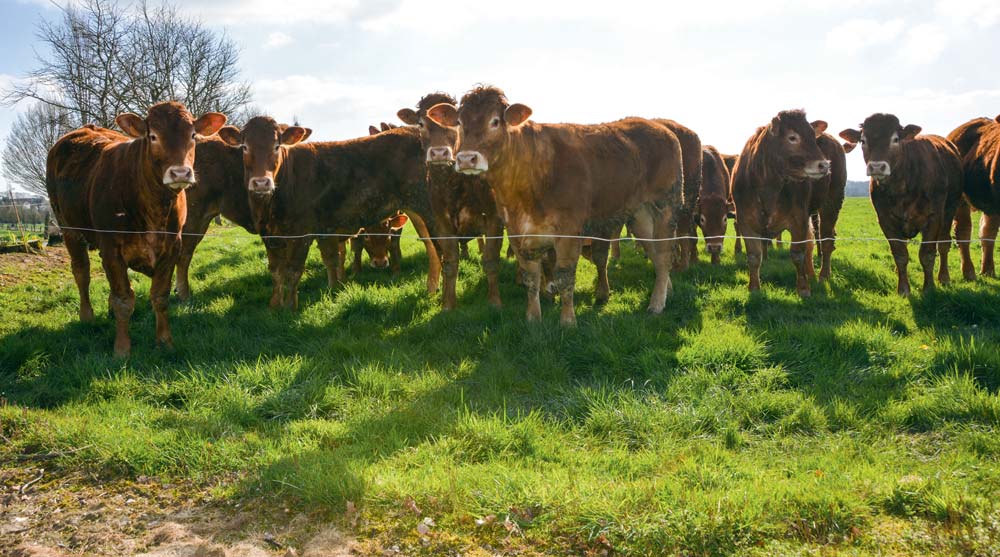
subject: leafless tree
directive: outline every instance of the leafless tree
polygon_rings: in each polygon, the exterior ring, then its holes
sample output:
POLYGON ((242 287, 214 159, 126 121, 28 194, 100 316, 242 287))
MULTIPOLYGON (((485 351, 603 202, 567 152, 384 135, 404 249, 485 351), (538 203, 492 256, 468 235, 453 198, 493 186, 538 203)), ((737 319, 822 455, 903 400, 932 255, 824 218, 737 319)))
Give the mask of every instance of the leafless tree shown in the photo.
POLYGON ((65 109, 55 105, 36 103, 25 112, 18 115, 13 124, 0 158, 0 165, 3 175, 9 183, 37 195, 48 197, 45 185, 46 159, 48 151, 58 138, 73 128, 70 115, 65 109))

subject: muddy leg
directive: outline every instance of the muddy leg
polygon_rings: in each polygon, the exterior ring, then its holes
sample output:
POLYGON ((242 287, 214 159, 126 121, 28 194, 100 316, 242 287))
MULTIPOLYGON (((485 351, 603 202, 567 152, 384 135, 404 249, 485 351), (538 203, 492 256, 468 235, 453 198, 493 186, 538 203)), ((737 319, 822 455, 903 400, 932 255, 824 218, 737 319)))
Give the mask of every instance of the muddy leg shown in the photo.
POLYGON ((484 241, 480 247, 481 259, 482 266, 487 279, 488 292, 487 296, 488 302, 491 306, 499 308, 502 304, 499 289, 499 282, 498 278, 500 263, 500 254, 502 247, 502 243, 503 228, 501 224, 491 229, 487 230, 488 239, 484 241))
MULTIPOLYGON (((907 273, 908 261, 909 259, 907 245, 905 241, 894 240, 889 242, 890 248, 893 255, 896 266, 898 282, 897 291, 899 295, 906 296, 910 295, 911 291, 907 273)), ((898 238, 902 235, 892 232, 886 232, 887 238, 898 238)))
POLYGON ((612 243, 604 241, 595 241, 592 246, 592 260, 597 270, 597 276, 595 285, 594 302, 595 306, 601 306, 607 303, 610 293, 610 288, 608 276, 608 260, 609 250, 618 242, 612 243))
POLYGON ((283 261, 283 275, 285 283, 284 299, 282 303, 283 306, 293 311, 297 311, 299 306, 298 301, 298 286, 304 271, 305 264, 312 242, 312 238, 292 240, 289 252, 289 256, 283 261))
POLYGON ((89 294, 90 278, 90 261, 86 239, 76 232, 64 231, 64 241, 71 258, 71 267, 78 290, 80 299, 79 319, 83 322, 91 322, 95 319, 89 294))
POLYGON ((812 244, 808 214, 804 222, 794 222, 791 227, 791 239, 792 243, 789 250, 791 258, 796 270, 796 290, 801 297, 809 297, 811 294, 808 267, 812 265, 811 259, 807 260, 807 255, 812 253, 811 244, 812 244))
POLYGON ((974 265, 971 258, 970 248, 971 232, 972 227, 971 220, 971 208, 964 196, 958 206, 954 221, 954 238, 959 248, 962 273, 965 280, 970 281, 975 280, 975 272, 974 265))
POLYGON ((340 272, 341 266, 340 247, 341 243, 338 237, 319 237, 316 241, 321 254, 322 260, 326 269, 329 289, 334 289, 340 283, 340 272))
POLYGON ((576 269, 580 256, 582 245, 582 240, 567 238, 559 238, 555 242, 556 263, 553 280, 554 290, 559 294, 561 306, 560 325, 572 327, 576 325, 574 298, 576 274, 576 269))
POLYGON ((980 222, 980 236, 982 247, 982 260, 980 274, 991 277, 995 276, 994 252, 996 239, 1000 225, 1000 215, 988 215, 983 213, 980 222))
POLYGON ((287 248, 286 247, 287 241, 279 239, 269 239, 264 241, 268 260, 269 271, 272 277, 272 295, 269 302, 270 309, 276 309, 282 306, 284 295, 284 289, 283 262, 286 255, 287 248))
POLYGON ((620 259, 621 255, 620 247, 622 234, 621 228, 618 228, 611 236, 612 241, 610 245, 610 251, 612 259, 616 260, 620 259))
POLYGON ((168 316, 168 306, 171 282, 175 261, 168 259, 158 264, 153 273, 150 290, 150 300, 155 317, 156 339, 157 344, 171 350, 173 349, 172 335, 170 330, 168 316))
POLYGON ((217 215, 206 215, 200 223, 194 223, 189 219, 185 227, 181 242, 180 252, 176 265, 176 283, 175 290, 180 300, 185 302, 191 299, 191 291, 189 281, 189 269, 194 253, 207 231, 212 219, 217 215))
POLYGON ((937 236, 933 228, 929 227, 929 230, 925 230, 922 236, 922 241, 919 250, 919 258, 924 275, 923 292, 927 292, 935 288, 934 279, 934 266, 937 253, 937 248, 933 241, 937 236))
MULTIPOLYGON (((455 308, 457 303, 456 296, 457 278, 461 253, 460 242, 453 239, 441 239, 439 242, 441 248, 440 253, 443 275, 442 310, 447 311, 455 308)), ((454 231, 443 234, 443 236, 454 236, 454 231)))
POLYGON ((749 277, 749 290, 752 292, 759 291, 761 287, 760 278, 760 269, 763 256, 763 250, 762 241, 755 238, 758 236, 757 232, 744 228, 738 220, 736 223, 739 236, 742 237, 746 247, 747 260, 749 277))
POLYGON ((653 208, 646 206, 634 215, 633 229, 637 237, 651 239, 643 242, 647 254, 653 262, 655 276, 654 285, 648 308, 649 313, 660 314, 664 310, 666 298, 673 292, 670 274, 672 266, 676 233, 677 229, 668 211, 660 212, 653 208))
POLYGON ((541 262, 537 254, 530 256, 524 254, 525 249, 519 249, 516 253, 519 263, 522 283, 527 290, 527 300, 526 317, 527 321, 532 322, 540 320, 541 316, 540 300, 541 272, 541 262))
POLYGON ((116 335, 114 345, 115 355, 120 358, 129 357, 131 344, 128 330, 130 318, 134 310, 135 296, 129 281, 127 265, 118 252, 113 247, 108 249, 101 249, 102 262, 110 287, 109 303, 116 322, 116 335))

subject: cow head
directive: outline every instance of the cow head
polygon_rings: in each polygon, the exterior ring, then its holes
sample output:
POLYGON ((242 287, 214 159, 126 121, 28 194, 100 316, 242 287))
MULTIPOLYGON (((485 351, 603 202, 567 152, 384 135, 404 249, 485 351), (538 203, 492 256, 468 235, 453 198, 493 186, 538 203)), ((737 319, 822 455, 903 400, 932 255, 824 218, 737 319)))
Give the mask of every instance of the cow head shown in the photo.
POLYGON ((416 111, 408 108, 402 109, 396 114, 403 122, 419 129, 421 143, 426 152, 426 162, 430 165, 440 165, 444 166, 453 165, 455 161, 454 154, 458 144, 458 129, 454 126, 446 126, 431 119, 426 115, 429 109, 439 104, 445 104, 453 106, 456 102, 454 98, 445 93, 437 92, 425 96, 418 102, 416 111))
POLYGON ((491 160, 495 161, 507 142, 510 134, 527 121, 532 112, 528 106, 521 104, 509 104, 503 91, 497 88, 488 86, 480 86, 468 93, 462 98, 460 108, 456 108, 454 104, 439 104, 428 110, 428 117, 440 125, 451 127, 458 126, 460 131, 459 150, 456 156, 456 170, 468 174, 480 174, 487 171, 491 160))
POLYGON ((286 147, 294 145, 304 140, 311 135, 311 130, 300 126, 290 126, 279 124, 272 118, 265 116, 257 116, 248 121, 242 131, 230 125, 219 130, 219 135, 229 145, 242 148, 243 152, 245 175, 249 192, 256 195, 271 195, 276 187, 275 179, 287 154, 286 147))
POLYGON ((382 269, 389 267, 389 248, 395 239, 393 233, 403 228, 408 223, 408 217, 404 214, 400 213, 383 221, 374 227, 365 228, 364 247, 370 258, 370 264, 373 268, 382 269))
POLYGON ((831 163, 819 148, 816 140, 828 127, 826 122, 819 120, 809 124, 804 111, 799 110, 781 111, 766 128, 770 145, 770 154, 778 163, 786 177, 794 179, 817 179, 827 176, 831 169, 831 163))
POLYGON ((848 142, 844 150, 852 150, 857 144, 861 145, 864 158, 867 164, 867 175, 877 181, 890 177, 894 168, 898 168, 902 160, 902 146, 903 142, 913 139, 920 133, 921 127, 914 125, 902 126, 898 118, 891 114, 876 113, 870 116, 861 124, 860 129, 846 129, 840 132, 840 137, 848 142))
POLYGON ((180 192, 196 182, 193 166, 195 158, 195 145, 197 135, 213 135, 226 123, 226 117, 219 113, 206 113, 196 121, 182 104, 175 102, 164 102, 152 106, 144 119, 133 113, 124 113, 117 116, 116 123, 127 135, 145 142, 154 175, 161 177, 161 182, 172 191, 180 192))

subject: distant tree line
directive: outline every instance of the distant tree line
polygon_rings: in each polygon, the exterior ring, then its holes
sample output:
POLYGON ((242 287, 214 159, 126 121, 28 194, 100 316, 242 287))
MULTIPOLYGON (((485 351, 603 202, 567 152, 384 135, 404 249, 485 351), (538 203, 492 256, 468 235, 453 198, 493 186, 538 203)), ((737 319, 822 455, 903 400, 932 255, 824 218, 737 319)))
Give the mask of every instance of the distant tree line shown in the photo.
POLYGON ((124 8, 113 0, 78 0, 61 5, 59 18, 41 22, 38 26, 38 36, 41 46, 37 67, 1 95, 3 102, 9 106, 24 101, 33 104, 16 118, 0 157, 0 166, 6 179, 13 184, 33 193, 47 196, 44 181, 46 154, 55 140, 68 131, 88 123, 111 128, 117 115, 123 112, 134 112, 143 116, 151 105, 164 100, 182 101, 194 115, 214 111, 236 116, 237 124, 252 99, 250 84, 240 79, 239 50, 231 39, 180 13, 177 7, 168 3, 154 5, 144 0, 124 8))

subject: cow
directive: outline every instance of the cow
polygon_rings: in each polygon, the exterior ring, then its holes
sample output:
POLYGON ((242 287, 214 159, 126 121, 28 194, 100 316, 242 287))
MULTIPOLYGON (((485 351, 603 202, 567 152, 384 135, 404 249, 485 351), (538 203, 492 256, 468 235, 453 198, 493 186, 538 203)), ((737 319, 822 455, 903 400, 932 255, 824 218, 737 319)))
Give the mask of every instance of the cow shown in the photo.
POLYGON ((427 110, 440 103, 455 105, 455 99, 448 94, 437 92, 425 96, 416 104, 416 109, 402 108, 396 115, 406 124, 418 129, 426 160, 431 209, 434 215, 435 232, 438 237, 444 279, 442 301, 443 311, 456 307, 456 286, 460 254, 460 237, 485 236, 481 251, 481 263, 487 279, 487 302, 494 307, 501 307, 498 279, 504 225, 489 185, 481 176, 456 173, 454 166, 459 136, 457 128, 443 126, 427 117, 427 110))
POLYGON ((950 133, 947 138, 954 143, 962 157, 964 178, 965 201, 959 207, 956 223, 956 233, 962 258, 963 273, 966 279, 973 278, 975 273, 969 252, 968 240, 971 235, 971 217, 969 205, 982 212, 979 235, 982 245, 981 275, 995 277, 994 249, 1000 222, 1000 115, 993 119, 977 118, 967 122, 950 133))
MULTIPOLYGON (((405 214, 399 213, 373 226, 367 226, 362 230, 360 235, 350 238, 350 242, 353 258, 351 273, 355 275, 361 271, 363 251, 369 253, 369 265, 375 269, 390 269, 393 276, 398 275, 402 258, 400 240, 401 230, 408 222, 409 218, 405 214)), ((345 261, 345 241, 340 246, 341 266, 345 261)))
MULTIPOLYGON (((542 124, 527 120, 533 111, 525 104, 511 104, 502 90, 491 86, 478 86, 463 97, 459 107, 444 102, 429 109, 428 117, 440 125, 459 128, 460 136, 455 166, 458 171, 473 175, 484 174, 491 186, 509 233, 522 237, 516 253, 528 293, 527 320, 540 320, 541 258, 554 247, 556 259, 552 290, 561 295, 561 325, 572 326, 577 322, 574 309, 575 272, 582 245, 580 234, 607 238, 629 221, 634 232, 645 241, 657 275, 647 310, 660 314, 672 289, 670 274, 678 214, 683 205, 683 174, 680 142, 667 127, 645 119, 631 118, 600 125, 542 124)), ((608 299, 607 264, 607 242, 595 243, 594 258, 599 272, 595 298, 599 304, 608 299)))
POLYGON ((698 194, 698 203, 696 213, 698 217, 697 224, 701 228, 706 244, 706 251, 710 254, 712 264, 720 264, 724 238, 727 230, 730 198, 730 172, 722 156, 715 147, 709 145, 704 147, 702 154, 702 180, 700 190, 698 194))
POLYGON ((116 320, 115 355, 124 358, 130 354, 131 344, 128 328, 136 300, 128 275, 129 268, 151 277, 150 298, 155 315, 157 343, 171 349, 173 342, 168 320, 168 302, 173 271, 181 246, 181 231, 185 223, 187 206, 185 190, 195 182, 195 143, 198 135, 212 135, 225 124, 226 116, 210 111, 196 120, 181 103, 165 102, 151 106, 145 118, 132 113, 122 113, 115 121, 125 133, 89 126, 70 132, 59 139, 47 155, 46 186, 54 213, 63 231, 80 297, 80 320, 93 321, 93 311, 89 297, 90 267, 88 249, 98 249, 110 288, 109 304, 116 320))
POLYGON ((803 110, 781 111, 766 125, 759 128, 748 140, 734 167, 731 186, 737 217, 736 224, 738 234, 743 237, 747 248, 750 291, 760 290, 760 268, 764 242, 759 238, 771 238, 785 230, 790 230, 792 238, 790 255, 796 270, 796 290, 801 297, 811 296, 810 280, 815 274, 812 258, 814 221, 812 214, 818 214, 821 226, 823 263, 820 280, 829 278, 832 253, 835 247, 833 239, 846 185, 846 161, 844 152, 838 141, 824 132, 828 125, 822 121, 808 122, 803 110))
POLYGON ((699 216, 697 212, 699 195, 702 183, 702 163, 703 153, 701 140, 697 133, 673 120, 665 119, 655 119, 654 121, 667 127, 678 139, 681 145, 684 180, 684 204, 677 216, 679 235, 688 237, 677 242, 680 248, 678 255, 679 258, 673 270, 684 271, 697 259, 697 228, 699 224, 699 216))
POLYGON ((424 239, 429 258, 428 293, 436 292, 440 275, 440 263, 423 216, 430 214, 419 137, 413 129, 401 128, 346 141, 299 143, 307 131, 296 125, 283 130, 271 117, 261 116, 250 119, 242 130, 225 126, 218 133, 226 143, 243 149, 244 173, 252 212, 264 238, 273 285, 270 307, 297 309, 299 284, 310 244, 316 237, 331 284, 342 279, 335 275, 341 267, 339 246, 342 238, 356 235, 360 229, 402 209, 424 239))
MULTIPOLYGON (((243 159, 241 150, 225 143, 216 135, 199 138, 196 147, 195 170, 198 180, 197 187, 187 189, 187 219, 184 226, 181 250, 176 266, 176 276, 175 291, 181 301, 188 301, 191 296, 189 269, 195 250, 205 235, 212 221, 222 216, 253 234, 257 234, 257 227, 250 210, 246 186, 243 180, 243 159)), ((306 133, 301 141, 305 141, 313 131, 305 127, 306 133)))
POLYGON ((919 135, 922 127, 915 125, 902 126, 896 115, 877 113, 866 118, 859 129, 845 129, 840 134, 850 151, 860 143, 870 181, 870 196, 880 224, 895 260, 898 278, 897 293, 904 296, 910 295, 910 286, 907 274, 908 256, 907 241, 919 234, 923 235, 918 257, 924 273, 924 293, 934 288, 934 265, 936 256, 940 254, 939 280, 943 285, 950 282, 947 257, 950 247, 950 229, 963 195, 962 162, 957 148, 945 138, 934 135, 919 135))

